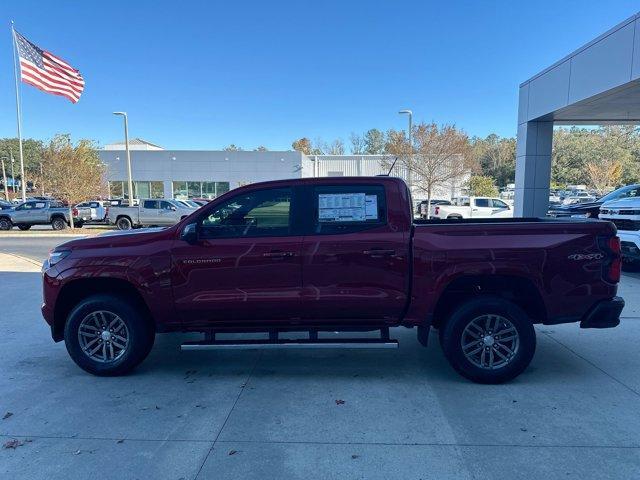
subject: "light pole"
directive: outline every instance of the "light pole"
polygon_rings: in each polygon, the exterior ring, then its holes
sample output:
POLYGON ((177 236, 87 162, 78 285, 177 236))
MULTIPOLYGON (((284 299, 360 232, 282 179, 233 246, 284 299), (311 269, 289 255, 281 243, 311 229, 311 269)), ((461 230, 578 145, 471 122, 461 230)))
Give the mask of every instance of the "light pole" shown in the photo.
POLYGON ((4 188, 5 200, 9 201, 8 193, 8 189, 6 173, 5 168, 5 159, 9 159, 10 158, 6 156, 2 156, 4 157, 1 157, 2 167, 3 182, 4 188))
POLYGON ((123 116, 124 120, 125 143, 127 162, 128 183, 129 197, 129 204, 131 207, 134 203, 133 200, 134 198, 133 185, 131 163, 129 144, 128 135, 128 118, 126 112, 113 112, 114 116, 115 115, 123 116))
POLYGON ((412 189, 412 156, 413 152, 412 141, 412 110, 406 109, 398 111, 399 114, 404 114, 408 115, 408 141, 409 147, 408 162, 408 166, 407 179, 409 184, 410 192, 412 189))
POLYGON ((12 190, 15 198, 16 188, 15 184, 14 167, 15 159, 11 156, 11 170, 12 186, 12 190))

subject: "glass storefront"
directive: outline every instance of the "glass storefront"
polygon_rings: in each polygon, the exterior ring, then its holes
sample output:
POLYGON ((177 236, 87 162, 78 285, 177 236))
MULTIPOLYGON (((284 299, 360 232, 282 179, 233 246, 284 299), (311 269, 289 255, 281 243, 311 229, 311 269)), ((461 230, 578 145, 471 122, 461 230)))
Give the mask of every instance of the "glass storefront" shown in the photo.
MULTIPOLYGON (((230 182, 210 182, 188 181, 172 181, 173 193, 173 197, 178 199, 197 198, 204 198, 213 199, 229 191, 230 187, 230 182)), ((162 181, 133 181, 135 198, 139 199, 143 198, 164 198, 164 185, 162 181)), ((128 198, 128 182, 124 180, 122 181, 113 181, 109 182, 109 190, 110 198, 128 198)))
MULTIPOLYGON (((164 186, 162 181, 134 181, 133 183, 135 198, 164 198, 164 186)), ((113 181, 109 183, 109 192, 110 198, 128 198, 128 181, 113 181)))
POLYGON ((193 198, 207 198, 212 199, 225 193, 230 190, 230 186, 229 182, 203 182, 181 181, 173 181, 173 194, 174 198, 182 199, 193 198))

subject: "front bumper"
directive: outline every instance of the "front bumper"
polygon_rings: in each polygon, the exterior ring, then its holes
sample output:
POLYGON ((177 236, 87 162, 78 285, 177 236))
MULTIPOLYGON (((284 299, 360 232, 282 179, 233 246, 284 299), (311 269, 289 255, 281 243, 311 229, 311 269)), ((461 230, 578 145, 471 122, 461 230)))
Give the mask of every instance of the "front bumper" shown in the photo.
POLYGON ((582 319, 580 323, 580 328, 613 328, 620 324, 620 316, 625 304, 624 300, 620 297, 616 296, 608 300, 604 300, 596 304, 582 319))

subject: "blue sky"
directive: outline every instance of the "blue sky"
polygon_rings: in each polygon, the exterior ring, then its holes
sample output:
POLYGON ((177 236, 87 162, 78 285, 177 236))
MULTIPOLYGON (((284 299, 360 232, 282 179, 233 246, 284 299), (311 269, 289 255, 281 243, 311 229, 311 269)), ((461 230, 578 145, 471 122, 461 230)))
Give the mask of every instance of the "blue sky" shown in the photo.
POLYGON ((70 132, 74 138, 91 138, 103 144, 122 138, 121 121, 110 113, 120 109, 129 112, 130 134, 175 149, 219 149, 231 143, 250 149, 262 144, 273 150, 290 149, 291 141, 302 136, 330 140, 340 137, 347 143, 350 132, 405 127, 407 120, 396 113, 401 108, 412 108, 415 120, 454 123, 472 135, 515 135, 518 84, 606 30, 637 12, 638 0, 600 1, 391 1, 145 1, 44 1, 12 0, 2 6, 6 29, 0 44, 0 112, 0 137, 15 136, 15 106, 9 21, 14 18, 18 30, 35 44, 64 58, 83 73, 87 87, 78 105, 22 85, 23 136, 47 139, 59 132, 70 132))

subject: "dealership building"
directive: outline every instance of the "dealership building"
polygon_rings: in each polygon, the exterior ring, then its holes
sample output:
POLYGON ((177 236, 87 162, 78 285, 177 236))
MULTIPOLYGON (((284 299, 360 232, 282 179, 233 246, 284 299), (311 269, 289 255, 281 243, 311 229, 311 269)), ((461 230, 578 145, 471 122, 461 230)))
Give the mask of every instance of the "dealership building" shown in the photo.
MULTIPOLYGON (((294 178, 356 176, 372 176, 388 173, 393 157, 382 155, 305 155, 297 151, 216 151, 194 150, 166 150, 159 146, 141 139, 131 139, 130 150, 135 198, 214 198, 232 189, 248 184, 263 181, 294 178)), ((105 146, 99 153, 101 160, 106 166, 111 198, 128 196, 126 153, 122 142, 105 146)), ((461 195, 468 179, 468 175, 437 187, 432 196, 438 199, 449 199, 461 195)), ((391 174, 407 179, 406 171, 396 166, 391 174)), ((418 200, 426 198, 426 194, 414 189, 413 196, 418 200)))

